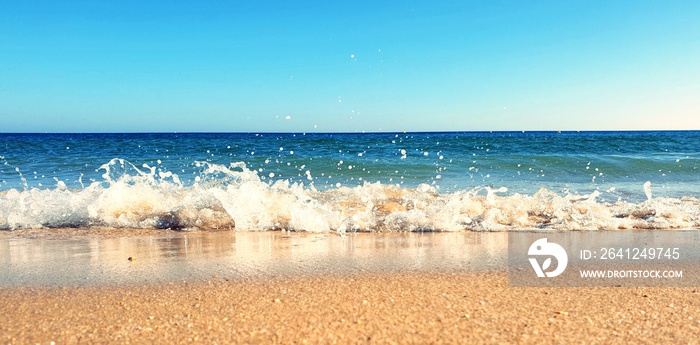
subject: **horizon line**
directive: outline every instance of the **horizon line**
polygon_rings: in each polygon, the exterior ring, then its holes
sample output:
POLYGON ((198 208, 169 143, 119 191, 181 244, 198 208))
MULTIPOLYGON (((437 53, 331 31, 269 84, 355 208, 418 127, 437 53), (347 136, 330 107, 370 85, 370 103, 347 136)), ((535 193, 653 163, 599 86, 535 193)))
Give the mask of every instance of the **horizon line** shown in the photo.
POLYGON ((0 132, 0 135, 13 135, 52 134, 304 134, 302 135, 311 134, 419 134, 474 133, 553 133, 561 134, 564 133, 581 133, 604 132, 689 132, 700 131, 700 129, 631 129, 627 130, 611 129, 592 129, 588 130, 455 130, 439 130, 433 131, 429 130, 409 131, 332 131, 322 132, 314 131, 310 132, 306 131, 292 131, 288 132, 282 131, 187 131, 135 131, 113 132, 72 132, 68 131, 64 132, 0 132))

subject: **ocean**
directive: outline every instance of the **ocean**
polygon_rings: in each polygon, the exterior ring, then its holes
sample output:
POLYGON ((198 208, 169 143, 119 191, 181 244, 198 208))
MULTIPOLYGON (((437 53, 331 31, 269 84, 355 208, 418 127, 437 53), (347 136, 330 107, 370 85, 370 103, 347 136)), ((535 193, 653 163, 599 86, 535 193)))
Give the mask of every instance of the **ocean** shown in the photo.
POLYGON ((700 229, 700 131, 612 131, 608 132, 450 132, 426 133, 167 133, 119 134, 0 134, 0 229, 107 227, 124 228, 274 230, 327 232, 382 231, 492 231, 534 229, 574 230, 623 229, 700 229))

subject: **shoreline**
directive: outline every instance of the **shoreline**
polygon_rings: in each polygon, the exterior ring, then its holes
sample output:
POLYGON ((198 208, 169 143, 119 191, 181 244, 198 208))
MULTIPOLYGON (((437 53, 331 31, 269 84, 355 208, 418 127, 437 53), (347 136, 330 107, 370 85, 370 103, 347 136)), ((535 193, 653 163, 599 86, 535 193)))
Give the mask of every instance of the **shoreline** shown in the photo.
POLYGON ((0 236, 0 343, 194 343, 475 343, 694 343, 700 330, 700 291, 695 287, 510 287, 507 272, 507 233, 359 233, 350 235, 272 232, 181 232, 161 230, 122 236, 128 229, 96 229, 77 235, 70 229, 47 231, 40 229, 0 236))
POLYGON ((0 282, 0 287, 43 286, 98 286, 145 285, 172 282, 207 280, 214 276, 236 280, 253 278, 340 275, 368 272, 380 273, 465 271, 472 272, 497 270, 506 267, 507 234, 467 232, 453 233, 353 233, 342 236, 334 233, 244 232, 232 231, 196 232, 157 231, 145 232, 137 229, 134 234, 122 236, 131 230, 103 228, 77 235, 70 229, 60 229, 48 232, 35 230, 0 237, 0 282))

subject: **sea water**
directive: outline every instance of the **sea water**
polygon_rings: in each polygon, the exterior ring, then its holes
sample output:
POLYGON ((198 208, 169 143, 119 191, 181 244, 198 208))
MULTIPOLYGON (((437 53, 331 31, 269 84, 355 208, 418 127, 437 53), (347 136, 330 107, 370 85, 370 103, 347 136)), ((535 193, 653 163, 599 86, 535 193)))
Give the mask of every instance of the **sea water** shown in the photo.
POLYGON ((305 133, 16 134, 0 134, 0 230, 44 227, 95 227, 320 231, 434 231, 546 229, 577 230, 655 228, 700 228, 700 131, 621 132, 493 132, 317 134, 305 133))

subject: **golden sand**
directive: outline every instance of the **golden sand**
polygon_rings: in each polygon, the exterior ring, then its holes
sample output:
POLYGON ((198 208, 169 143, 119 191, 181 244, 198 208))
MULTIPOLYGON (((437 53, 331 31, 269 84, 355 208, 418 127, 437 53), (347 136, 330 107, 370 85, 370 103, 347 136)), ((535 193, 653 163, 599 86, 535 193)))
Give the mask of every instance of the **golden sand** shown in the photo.
POLYGON ((506 273, 424 273, 327 275, 291 278, 271 278, 242 281, 228 281, 216 277, 204 282, 133 286, 52 288, 32 287, 0 289, 0 343, 17 344, 54 343, 153 343, 162 344, 198 342, 207 344, 250 343, 526 343, 697 343, 700 330, 700 294, 693 288, 508 288, 506 273))

